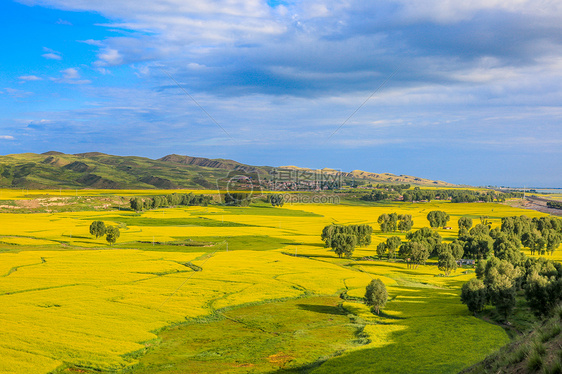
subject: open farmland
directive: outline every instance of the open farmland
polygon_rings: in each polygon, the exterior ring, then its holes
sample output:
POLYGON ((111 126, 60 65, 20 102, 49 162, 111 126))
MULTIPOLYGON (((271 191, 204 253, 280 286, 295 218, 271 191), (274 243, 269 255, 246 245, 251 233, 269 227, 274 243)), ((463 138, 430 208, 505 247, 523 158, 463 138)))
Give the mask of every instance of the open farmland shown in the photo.
MULTIPOLYGON (((438 230, 446 241, 455 238, 459 216, 486 217, 496 227, 501 217, 517 215, 540 216, 545 214, 498 204, 433 202, 348 205, 287 205, 278 209, 264 204, 246 208, 217 206, 158 209, 141 213, 119 210, 25 214, 0 213, 0 354, 0 373, 45 372, 74 368, 113 371, 127 368, 141 372, 262 372, 301 370, 312 372, 381 372, 454 373, 474 363, 509 341, 504 329, 471 316, 459 299, 461 285, 475 275, 458 271, 450 277, 440 277, 435 261, 411 270, 403 262, 361 261, 365 256, 374 256, 377 244, 398 233, 380 234, 376 221, 379 214, 396 212, 413 215, 414 229, 429 226, 425 217, 432 210, 446 210, 451 216, 451 230, 438 230), (356 249, 352 259, 340 259, 319 240, 322 228, 329 224, 371 224, 375 229, 371 246, 356 249), (383 314, 374 317, 362 303, 352 301, 338 302, 337 298, 344 290, 351 297, 362 297, 371 278, 381 278, 389 290, 389 301, 383 314), (114 247, 89 235, 89 224, 96 219, 120 227, 121 236, 114 247), (324 344, 310 344, 315 337, 324 344), (252 349, 236 349, 251 343, 252 349), (308 324, 290 318, 293 314, 308 324)), ((27 198, 14 192, 10 199, 27 198)), ((141 193, 129 190, 127 197, 141 193)))

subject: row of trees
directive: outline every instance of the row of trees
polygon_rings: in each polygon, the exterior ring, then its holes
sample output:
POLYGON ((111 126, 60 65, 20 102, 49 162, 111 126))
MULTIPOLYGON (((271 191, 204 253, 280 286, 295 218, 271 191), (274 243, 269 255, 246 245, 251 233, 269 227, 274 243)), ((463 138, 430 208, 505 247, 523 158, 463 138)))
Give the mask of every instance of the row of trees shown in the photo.
POLYGON ((138 212, 144 210, 155 209, 163 207, 184 206, 207 206, 212 200, 212 196, 208 195, 188 193, 189 194, 181 194, 175 193, 173 194, 149 197, 134 197, 130 199, 130 203, 131 209, 138 212))
POLYGON ((120 236, 120 231, 118 227, 114 226, 106 226, 103 221, 94 221, 90 226, 90 234, 96 237, 97 240, 100 237, 105 236, 107 241, 111 246, 115 243, 120 236))
POLYGON ((358 225, 336 225, 332 224, 324 227, 322 231, 321 238, 324 242, 326 247, 331 247, 339 257, 351 257, 356 246, 368 246, 371 242, 371 237, 373 230, 371 226, 366 224, 358 225))
POLYGON ((407 214, 402 214, 392 213, 388 214, 384 213, 378 217, 377 222, 379 225, 382 232, 394 232, 398 230, 402 232, 406 232, 411 230, 413 223, 412 216, 407 214))
POLYGON ((558 209, 562 209, 562 202, 554 201, 550 201, 552 202, 547 202, 547 207, 550 208, 558 209))
POLYGON ((372 188, 375 188, 367 195, 363 195, 360 200, 371 201, 396 200, 399 198, 403 191, 407 190, 411 187, 410 184, 378 184, 372 188))
POLYGON ((487 191, 485 192, 469 190, 423 190, 416 186, 413 190, 408 190, 403 193, 403 200, 411 202, 420 201, 429 201, 437 199, 442 200, 450 200, 454 203, 469 202, 504 202, 507 198, 518 197, 522 197, 524 193, 514 192, 509 192, 509 193, 493 191, 487 191))

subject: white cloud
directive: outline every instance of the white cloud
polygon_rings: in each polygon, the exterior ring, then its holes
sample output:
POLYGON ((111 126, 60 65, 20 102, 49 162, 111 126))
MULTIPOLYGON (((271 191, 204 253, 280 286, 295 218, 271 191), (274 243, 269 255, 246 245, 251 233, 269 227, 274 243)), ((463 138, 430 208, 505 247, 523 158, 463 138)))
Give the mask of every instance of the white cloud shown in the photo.
POLYGON ((47 59, 58 60, 62 60, 62 57, 60 55, 53 53, 45 53, 47 54, 42 54, 42 58, 43 57, 47 59))
POLYGON ((104 45, 102 41, 98 40, 90 39, 86 40, 82 40, 78 42, 84 43, 90 45, 101 47, 104 45))
POLYGON ((55 23, 61 25, 65 25, 72 26, 72 23, 70 21, 64 20, 60 18, 59 18, 57 22, 55 23))
POLYGON ((23 75, 25 76, 21 76, 17 79, 19 79, 23 81, 37 81, 42 80, 42 78, 34 75, 23 75))
POLYGON ((98 54, 98 61, 96 62, 96 66, 110 66, 119 65, 123 62, 123 58, 117 49, 107 48, 102 51, 102 52, 98 54))
POLYGON ((427 0, 423 1, 413 0, 397 0, 398 3, 402 4, 402 14, 406 17, 413 20, 429 19, 438 22, 448 23, 468 20, 475 16, 478 12, 485 11, 501 11, 529 16, 535 15, 559 18, 562 14, 562 3, 550 0, 476 0, 466 1, 444 0, 427 0))
POLYGON ((43 57, 47 59, 58 60, 62 60, 62 54, 59 52, 46 47, 43 47, 43 51, 48 53, 42 54, 42 58, 43 57))
POLYGON ((63 77, 59 78, 51 78, 51 80, 58 83, 75 84, 88 84, 92 82, 89 80, 81 79, 80 80, 81 76, 78 70, 79 69, 74 68, 68 68, 61 71, 63 77))
POLYGON ((22 90, 10 88, 6 87, 2 92, 0 89, 0 93, 7 94, 12 97, 17 98, 24 98, 33 95, 33 93, 22 90))
POLYGON ((80 75, 77 69, 75 68, 69 68, 61 71, 63 74, 63 79, 76 79, 80 78, 80 75))
POLYGON ((12 136, 6 135, 0 135, 0 140, 13 140, 16 139, 12 136))

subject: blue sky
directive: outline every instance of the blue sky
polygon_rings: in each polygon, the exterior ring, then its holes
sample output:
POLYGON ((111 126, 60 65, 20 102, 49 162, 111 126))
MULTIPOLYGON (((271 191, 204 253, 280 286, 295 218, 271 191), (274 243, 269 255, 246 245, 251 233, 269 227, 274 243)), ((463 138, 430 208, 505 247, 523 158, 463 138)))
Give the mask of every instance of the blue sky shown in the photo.
POLYGON ((475 0, 470 2, 397 0, 370 1, 346 0, 277 1, 273 0, 134 0, 4 0, 0 6, 3 51, 0 55, 0 154, 56 150, 68 153, 92 151, 157 158, 171 153, 214 158, 228 158, 249 164, 279 166, 286 165, 405 174, 475 185, 548 186, 562 187, 562 2, 546 0, 475 0), (176 84, 177 81, 192 98, 185 94, 176 84))

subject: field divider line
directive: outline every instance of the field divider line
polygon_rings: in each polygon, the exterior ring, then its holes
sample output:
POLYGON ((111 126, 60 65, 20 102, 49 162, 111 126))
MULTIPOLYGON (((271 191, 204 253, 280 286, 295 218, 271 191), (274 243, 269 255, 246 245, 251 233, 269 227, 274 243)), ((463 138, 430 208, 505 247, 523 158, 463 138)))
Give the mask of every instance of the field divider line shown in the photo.
MULTIPOLYGON (((180 285, 180 286, 175 289, 173 293, 166 298, 158 307, 158 310, 175 295, 196 273, 199 273, 197 271, 193 271, 190 276, 185 279, 180 285)), ((200 267, 203 271, 203 266, 209 259, 213 257, 216 252, 217 254, 217 250, 216 250, 210 254, 203 262, 200 267)))

